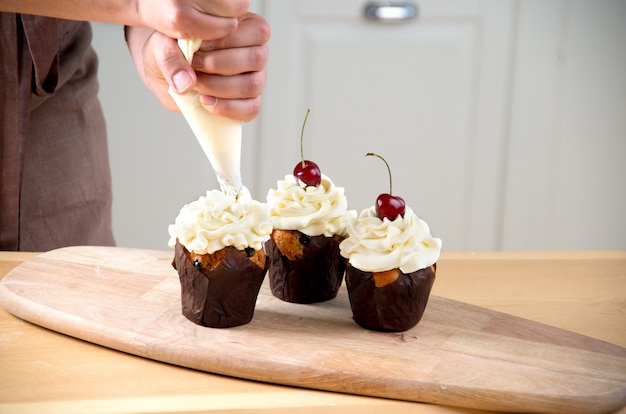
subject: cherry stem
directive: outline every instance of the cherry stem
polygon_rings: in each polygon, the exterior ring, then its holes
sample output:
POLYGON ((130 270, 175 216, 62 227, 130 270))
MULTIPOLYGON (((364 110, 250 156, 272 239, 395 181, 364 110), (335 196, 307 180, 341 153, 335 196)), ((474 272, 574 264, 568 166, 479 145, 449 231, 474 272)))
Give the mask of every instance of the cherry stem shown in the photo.
POLYGON ((387 162, 381 155, 375 153, 369 152, 365 155, 368 156, 374 156, 380 158, 385 164, 388 170, 389 176, 389 194, 392 195, 392 176, 389 164, 387 162))
POLYGON ((301 147, 301 164, 303 169, 305 166, 303 151, 303 138, 305 126, 310 112, 310 108, 309 110, 308 108, 303 122, 301 133, 301 143, 300 141, 301 147))

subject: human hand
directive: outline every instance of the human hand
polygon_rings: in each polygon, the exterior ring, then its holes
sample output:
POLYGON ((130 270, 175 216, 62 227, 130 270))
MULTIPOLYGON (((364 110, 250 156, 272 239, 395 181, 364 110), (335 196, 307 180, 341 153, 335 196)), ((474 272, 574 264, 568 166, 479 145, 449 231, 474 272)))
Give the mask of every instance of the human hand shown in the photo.
POLYGON ((247 13, 250 0, 124 0, 106 0, 86 2, 82 0, 0 0, 0 11, 52 17, 73 20, 110 22, 127 26, 151 28, 173 38, 205 39, 212 40, 223 38, 236 30, 239 18, 247 13))
POLYGON ((238 18, 246 14, 249 6, 249 0, 161 0, 157 1, 151 0, 135 0, 134 8, 136 24, 130 24, 134 26, 148 27, 175 39, 204 39, 213 40, 222 38, 234 32, 238 24, 238 18))
POLYGON ((175 40, 158 32, 146 32, 145 29, 130 28, 128 35, 128 42, 139 73, 146 86, 153 92, 165 107, 171 110, 179 111, 168 92, 170 85, 177 93, 184 93, 193 89, 202 95, 201 100, 208 111, 216 115, 243 121, 253 120, 258 114, 261 107, 261 93, 265 85, 265 69, 269 54, 266 44, 270 36, 270 29, 268 23, 260 16, 249 12, 238 20, 237 30, 232 34, 217 40, 204 41, 194 57, 190 68, 175 40))

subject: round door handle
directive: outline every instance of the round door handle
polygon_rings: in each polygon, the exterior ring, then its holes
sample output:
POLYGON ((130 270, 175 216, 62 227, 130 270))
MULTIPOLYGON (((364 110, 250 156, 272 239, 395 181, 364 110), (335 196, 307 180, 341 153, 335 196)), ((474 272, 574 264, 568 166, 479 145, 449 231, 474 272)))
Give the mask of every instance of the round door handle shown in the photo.
POLYGON ((400 22, 410 20, 417 17, 418 10, 416 5, 411 2, 389 1, 368 2, 364 8, 364 16, 368 19, 383 22, 400 22))

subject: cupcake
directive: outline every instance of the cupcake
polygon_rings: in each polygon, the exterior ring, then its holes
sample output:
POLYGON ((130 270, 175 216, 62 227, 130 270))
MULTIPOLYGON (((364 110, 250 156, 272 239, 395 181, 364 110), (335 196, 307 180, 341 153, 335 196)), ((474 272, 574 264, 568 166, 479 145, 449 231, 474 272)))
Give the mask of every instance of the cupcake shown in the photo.
POLYGON ((260 288, 265 276, 269 262, 262 246, 268 239, 272 229, 265 205, 252 199, 246 187, 242 187, 238 195, 234 196, 218 190, 209 191, 196 201, 183 206, 173 225, 169 226, 169 246, 175 248, 175 256, 172 265, 178 272, 180 278, 182 313, 189 320, 199 325, 216 328, 226 328, 246 324, 252 320, 260 288))
MULTIPOLYGON (((175 256, 172 264, 179 274, 181 285, 182 314, 196 324, 210 327, 223 328, 245 324, 251 321, 259 291, 267 270, 268 262, 263 247, 272 229, 265 205, 252 199, 248 190, 242 184, 240 163, 241 159, 242 122, 212 115, 200 103, 200 96, 195 90, 181 95, 170 88, 169 92, 181 111, 213 168, 221 190, 208 191, 206 195, 182 208, 174 224, 169 227, 170 240, 169 245, 175 249, 175 256)), ((189 63, 202 43, 201 39, 179 39, 177 43, 189 63)))
POLYGON ((406 206, 403 198, 391 195, 391 189, 389 194, 380 194, 375 205, 362 211, 357 218, 351 221, 347 227, 348 237, 340 243, 340 254, 348 260, 345 278, 350 304, 355 322, 366 329, 388 332, 401 332, 415 327, 423 315, 435 279, 437 262, 441 251, 442 241, 432 236, 428 224, 417 216, 410 207, 406 206))
POLYGON ((298 303, 314 303, 334 299, 342 282, 347 261, 339 254, 339 245, 346 235, 346 224, 349 219, 356 217, 356 212, 347 210, 347 201, 343 188, 335 186, 331 179, 320 173, 318 185, 308 185, 294 175, 287 175, 283 180, 278 180, 276 189, 270 189, 267 195, 268 211, 273 229, 266 246, 269 263, 268 275, 272 294, 283 301, 298 303))

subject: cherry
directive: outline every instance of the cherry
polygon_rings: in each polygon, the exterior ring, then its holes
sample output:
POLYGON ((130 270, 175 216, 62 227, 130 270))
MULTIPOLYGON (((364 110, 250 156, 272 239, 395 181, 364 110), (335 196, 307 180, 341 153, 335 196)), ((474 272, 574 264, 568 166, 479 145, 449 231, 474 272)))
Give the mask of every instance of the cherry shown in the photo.
POLYGON ((296 165, 294 169, 293 174, 298 180, 302 182, 308 186, 318 186, 321 182, 321 171, 317 164, 308 160, 304 160, 296 165))
POLYGON ((377 216, 381 219, 387 218, 391 221, 395 220, 399 216, 404 217, 406 205, 404 199, 398 196, 392 195, 392 177, 390 168, 386 160, 380 155, 371 152, 366 154, 366 156, 375 156, 383 160, 387 167, 389 174, 389 193, 380 194, 377 198, 375 207, 377 216))
POLYGON ((301 150, 301 161, 294 167, 293 174, 296 178, 296 179, 308 186, 318 186, 321 182, 321 171, 318 165, 311 161, 304 159, 303 150, 303 140, 304 130, 310 111, 308 108, 302 127, 300 144, 301 150))
POLYGON ((376 202, 376 213, 378 217, 382 219, 387 218, 392 221, 396 219, 399 215, 403 217, 405 210, 405 204, 404 200, 400 197, 385 193, 378 196, 376 202))

